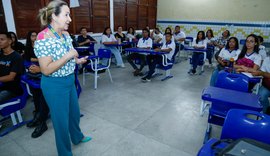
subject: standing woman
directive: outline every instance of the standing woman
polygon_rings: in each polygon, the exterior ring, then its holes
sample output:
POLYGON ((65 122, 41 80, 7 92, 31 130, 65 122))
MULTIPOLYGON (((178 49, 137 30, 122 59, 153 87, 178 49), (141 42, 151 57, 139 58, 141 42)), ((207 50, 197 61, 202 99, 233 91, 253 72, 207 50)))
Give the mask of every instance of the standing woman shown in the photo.
POLYGON ((45 7, 40 10, 38 16, 43 26, 47 27, 38 34, 37 40, 34 46, 34 51, 38 59, 42 74, 41 83, 41 88, 51 113, 51 117, 55 133, 56 144, 58 153, 59 156, 72 156, 70 138, 72 143, 76 145, 80 143, 88 141, 92 139, 83 135, 79 126, 80 118, 80 113, 77 94, 74 82, 75 81, 74 74, 75 64, 81 64, 86 62, 86 57, 78 59, 78 54, 72 45, 72 40, 68 32, 66 31, 71 21, 70 14, 70 10, 66 2, 59 0, 53 0, 45 7))

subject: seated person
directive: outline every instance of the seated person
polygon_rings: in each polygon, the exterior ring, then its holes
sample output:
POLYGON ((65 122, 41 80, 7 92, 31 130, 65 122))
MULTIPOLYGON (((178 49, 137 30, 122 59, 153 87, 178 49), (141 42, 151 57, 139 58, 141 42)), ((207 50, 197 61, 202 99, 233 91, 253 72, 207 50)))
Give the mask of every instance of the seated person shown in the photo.
MULTIPOLYGON (((40 88, 33 88, 29 85, 32 95, 33 93, 33 99, 35 108, 34 112, 34 116, 33 120, 28 123, 27 122, 27 127, 36 127, 32 134, 32 138, 36 138, 40 136, 48 129, 47 126, 46 121, 48 117, 49 109, 40 88)), ((26 75, 31 79, 31 78, 36 79, 41 79, 35 75, 40 74, 41 74, 40 68, 38 65, 38 60, 34 52, 34 43, 36 39, 37 35, 37 33, 33 31, 30 31, 27 36, 26 43, 25 60, 30 62, 33 64, 26 68, 29 74, 26 75)))
POLYGON ((12 49, 12 38, 10 34, 10 33, 5 32, 1 32, 0 35, 0 50, 1 48, 0 57, 0 82, 2 83, 0 87, 0 104, 1 104, 10 99, 18 96, 23 94, 23 91, 20 84, 20 77, 23 72, 23 60, 20 54, 12 49))
POLYGON ((265 46, 262 45, 264 41, 263 37, 262 36, 258 36, 259 46, 259 53, 262 57, 262 61, 263 60, 267 57, 266 49, 265 51, 265 46))
POLYGON ((175 41, 175 43, 179 43, 177 44, 176 45, 174 56, 173 58, 176 56, 179 51, 179 50, 183 50, 184 48, 184 42, 186 38, 186 36, 184 32, 182 31, 181 30, 180 26, 178 25, 176 26, 175 27, 174 34, 173 34, 175 41))
POLYGON ((230 31, 229 30, 225 30, 222 34, 222 36, 218 38, 217 39, 214 43, 214 46, 217 47, 218 51, 216 52, 215 57, 217 60, 220 50, 221 52, 221 49, 225 47, 226 44, 228 39, 229 39, 230 35, 230 31))
POLYGON ((262 76, 263 78, 262 85, 259 90, 258 94, 260 97, 260 101, 263 107, 263 113, 270 115, 270 110, 269 99, 268 99, 270 95, 270 58, 268 57, 267 56, 263 62, 262 66, 260 70, 256 70, 252 71, 251 72, 253 76, 262 76))
POLYGON ((239 54, 240 54, 239 45, 238 39, 235 37, 230 37, 226 45, 220 52, 217 60, 219 64, 217 66, 214 70, 212 74, 210 82, 210 86, 215 86, 215 85, 219 71, 223 70, 225 67, 229 65, 229 60, 233 58, 233 61, 237 59, 239 54))
MULTIPOLYGON (((114 46, 106 46, 112 44, 117 44, 117 40, 116 39, 112 33, 110 27, 106 27, 104 30, 103 35, 102 33, 101 41, 105 48, 111 50, 112 54, 115 56, 117 67, 119 67, 124 68, 125 66, 123 62, 121 54, 119 50, 114 46)), ((105 59, 103 59, 102 64, 105 65, 107 64, 107 60, 105 59)))
POLYGON ((122 29, 122 26, 118 26, 117 28, 117 32, 114 34, 116 35, 114 35, 117 40, 120 39, 121 43, 125 41, 126 41, 126 36, 122 31, 123 27, 122 29))
POLYGON ((153 32, 151 33, 151 37, 154 43, 162 43, 162 40, 163 36, 160 31, 159 28, 155 28, 153 32))
POLYGON ((253 34, 250 34, 246 39, 245 45, 243 47, 241 52, 238 57, 234 66, 234 67, 237 72, 249 72, 254 70, 258 70, 261 65, 262 59, 261 55, 259 53, 259 42, 257 36, 253 34))
POLYGON ((91 43, 97 43, 97 41, 89 35, 87 33, 87 29, 86 27, 82 27, 80 30, 81 35, 79 35, 77 41, 80 47, 81 46, 90 46, 91 43))
MULTIPOLYGON (((133 68, 134 70, 133 74, 135 75, 133 76, 138 76, 138 75, 142 76, 143 75, 142 70, 146 64, 146 53, 132 53, 127 56, 127 60, 133 68), (134 60, 139 59, 140 61, 140 67, 139 69, 133 61, 134 60)), ((152 39, 150 37, 150 31, 146 28, 142 30, 143 34, 143 38, 139 39, 137 46, 139 48, 151 49, 152 47, 152 39)))
POLYGON ((22 43, 18 41, 17 35, 13 32, 7 32, 11 35, 12 39, 12 46, 11 46, 13 50, 17 52, 22 55, 24 54, 25 50, 25 45, 22 43))
MULTIPOLYGON (((214 36, 213 31, 212 29, 208 29, 206 33, 206 37, 205 41, 207 42, 207 46, 214 46, 214 42, 215 40, 214 36)), ((209 62, 209 67, 212 67, 212 59, 214 51, 214 49, 209 49, 208 47, 207 52, 207 58, 209 62)))
MULTIPOLYGON (((193 41, 193 48, 196 49, 206 49, 207 45, 207 42, 205 40, 205 35, 204 31, 199 31, 197 34, 196 40, 195 38, 193 41)), ((199 64, 199 63, 204 57, 204 53, 202 52, 193 52, 192 57, 192 69, 187 73, 192 74, 196 74, 196 69, 199 64)))
POLYGON ((133 27, 129 27, 128 30, 126 37, 130 40, 128 41, 136 41, 136 33, 134 28, 133 27))
MULTIPOLYGON (((142 80, 142 82, 150 82, 153 74, 154 74, 155 70, 157 64, 162 64, 163 58, 161 55, 147 55, 147 60, 149 68, 148 74, 140 80, 142 80)), ((166 35, 165 33, 166 41, 161 48, 154 49, 156 50, 154 51, 161 52, 166 52, 166 54, 168 61, 172 61, 173 56, 175 49, 175 42, 171 41, 172 35, 171 33, 167 33, 166 35)))

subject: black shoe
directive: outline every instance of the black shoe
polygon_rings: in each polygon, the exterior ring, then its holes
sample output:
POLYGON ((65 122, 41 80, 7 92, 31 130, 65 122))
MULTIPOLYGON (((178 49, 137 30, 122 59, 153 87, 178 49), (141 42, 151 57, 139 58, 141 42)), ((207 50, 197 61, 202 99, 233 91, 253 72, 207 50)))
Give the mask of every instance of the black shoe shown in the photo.
POLYGON ((147 76, 142 78, 141 77, 141 81, 145 83, 148 82, 150 82, 152 80, 147 76))
POLYGON ((265 114, 270 115, 270 107, 268 107, 265 114))
POLYGON ((28 123, 27 122, 27 127, 32 128, 38 126, 40 123, 38 115, 35 115, 34 119, 28 123))
POLYGON ((46 122, 44 122, 42 123, 36 127, 34 131, 31 136, 33 138, 37 138, 41 136, 48 128, 46 122))

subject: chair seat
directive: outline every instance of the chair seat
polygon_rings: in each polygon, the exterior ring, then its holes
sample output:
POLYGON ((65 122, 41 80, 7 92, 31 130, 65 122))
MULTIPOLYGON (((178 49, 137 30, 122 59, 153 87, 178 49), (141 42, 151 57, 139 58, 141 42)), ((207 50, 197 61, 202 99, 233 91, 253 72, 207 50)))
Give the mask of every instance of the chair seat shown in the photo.
POLYGON ((28 84, 29 86, 33 88, 38 89, 40 88, 40 80, 30 79, 26 76, 28 75, 22 75, 21 78, 21 80, 28 84))
MULTIPOLYGON (((219 141, 218 139, 212 138, 206 142, 200 150, 197 155, 198 156, 215 156, 215 150, 214 152, 213 148, 211 148, 213 144, 219 141)), ((223 143, 222 143, 218 145, 217 144, 217 148, 223 149, 222 148, 226 147, 227 144, 223 143)))
MULTIPOLYGON (((107 68, 109 67, 101 64, 98 64, 97 66, 97 70, 102 70, 107 68)), ((85 67, 87 69, 92 69, 91 65, 90 64, 85 67)))

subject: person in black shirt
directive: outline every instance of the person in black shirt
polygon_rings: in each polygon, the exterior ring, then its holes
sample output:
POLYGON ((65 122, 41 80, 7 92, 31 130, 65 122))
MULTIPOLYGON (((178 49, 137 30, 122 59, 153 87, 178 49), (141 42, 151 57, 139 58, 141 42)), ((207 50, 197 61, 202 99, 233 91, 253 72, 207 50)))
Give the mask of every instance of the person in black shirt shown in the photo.
POLYGON ((11 45, 13 50, 14 50, 22 55, 23 55, 25 51, 25 47, 23 43, 22 45, 22 43, 18 41, 16 34, 13 32, 7 32, 11 35, 12 39, 12 45, 11 45))
POLYGON ((26 42, 26 44, 24 58, 26 61, 33 62, 38 62, 38 60, 34 53, 34 43, 37 37, 37 32, 33 31, 29 31, 31 32, 28 32, 26 42))
POLYGON ((10 99, 23 94, 23 91, 20 85, 20 77, 23 72, 23 60, 20 54, 15 51, 11 48, 12 40, 12 38, 10 34, 6 32, 2 32, 4 33, 0 33, 0 50, 1 48, 0 56, 0 80, 1 84, 0 85, 0 104, 10 99))
POLYGON ((126 36, 122 31, 123 28, 120 26, 118 26, 117 29, 117 33, 114 35, 117 40, 120 39, 122 43, 123 42, 126 41, 126 36))
POLYGON ((79 35, 77 41, 80 47, 81 46, 90 46, 91 43, 97 43, 97 41, 89 35, 87 35, 87 28, 83 27, 80 29, 80 31, 81 35, 79 35))

